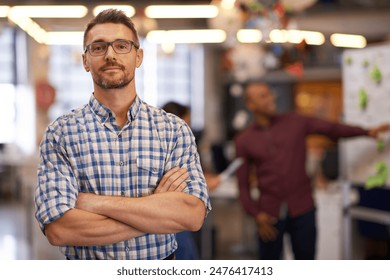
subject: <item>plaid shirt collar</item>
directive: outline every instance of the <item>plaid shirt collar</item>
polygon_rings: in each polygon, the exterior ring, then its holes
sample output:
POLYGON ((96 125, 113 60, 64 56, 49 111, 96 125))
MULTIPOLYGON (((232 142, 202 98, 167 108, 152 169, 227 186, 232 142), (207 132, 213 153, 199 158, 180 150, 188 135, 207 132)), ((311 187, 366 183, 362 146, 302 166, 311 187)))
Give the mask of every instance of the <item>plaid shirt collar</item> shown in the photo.
MULTIPOLYGON (((100 123, 104 124, 113 117, 113 112, 107 107, 102 104, 95 98, 94 94, 91 95, 91 96, 88 104, 91 110, 95 115, 100 123)), ((134 121, 141 107, 141 103, 142 103, 141 99, 140 99, 137 94, 134 100, 134 101, 130 107, 127 114, 129 122, 130 122, 134 121)))

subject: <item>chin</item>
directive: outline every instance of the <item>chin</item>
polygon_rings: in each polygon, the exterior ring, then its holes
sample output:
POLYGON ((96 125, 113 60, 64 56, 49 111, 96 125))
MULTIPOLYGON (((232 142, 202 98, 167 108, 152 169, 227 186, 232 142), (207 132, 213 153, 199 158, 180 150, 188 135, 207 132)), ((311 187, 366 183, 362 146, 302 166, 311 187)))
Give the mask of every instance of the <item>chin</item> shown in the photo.
POLYGON ((130 82, 129 81, 119 80, 121 81, 113 82, 104 82, 98 83, 99 86, 104 89, 120 89, 124 88, 129 85, 130 82))
POLYGON ((275 110, 271 110, 273 111, 269 111, 268 114, 269 117, 273 117, 273 116, 277 115, 277 111, 275 110))

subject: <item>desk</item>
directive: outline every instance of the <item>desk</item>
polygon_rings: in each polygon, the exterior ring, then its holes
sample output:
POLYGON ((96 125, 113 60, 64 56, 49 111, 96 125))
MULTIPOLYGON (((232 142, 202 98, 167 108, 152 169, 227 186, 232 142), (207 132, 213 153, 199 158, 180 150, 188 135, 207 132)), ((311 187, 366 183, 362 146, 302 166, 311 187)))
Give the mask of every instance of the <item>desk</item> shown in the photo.
POLYGON ((344 213, 343 222, 344 226, 343 239, 343 259, 352 259, 352 224, 353 220, 360 220, 382 224, 388 227, 390 233, 390 212, 366 207, 352 205, 354 204, 350 202, 351 185, 350 181, 343 184, 344 208, 344 213))

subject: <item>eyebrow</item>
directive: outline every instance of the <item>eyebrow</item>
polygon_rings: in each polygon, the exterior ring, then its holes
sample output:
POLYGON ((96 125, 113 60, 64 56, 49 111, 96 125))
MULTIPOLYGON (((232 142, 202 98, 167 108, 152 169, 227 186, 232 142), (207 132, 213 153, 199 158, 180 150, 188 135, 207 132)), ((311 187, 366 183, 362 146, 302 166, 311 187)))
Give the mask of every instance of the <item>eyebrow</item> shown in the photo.
POLYGON ((118 38, 116 39, 112 40, 114 41, 109 41, 102 39, 97 39, 91 42, 90 45, 91 43, 102 42, 112 42, 120 40, 126 40, 128 39, 118 38))

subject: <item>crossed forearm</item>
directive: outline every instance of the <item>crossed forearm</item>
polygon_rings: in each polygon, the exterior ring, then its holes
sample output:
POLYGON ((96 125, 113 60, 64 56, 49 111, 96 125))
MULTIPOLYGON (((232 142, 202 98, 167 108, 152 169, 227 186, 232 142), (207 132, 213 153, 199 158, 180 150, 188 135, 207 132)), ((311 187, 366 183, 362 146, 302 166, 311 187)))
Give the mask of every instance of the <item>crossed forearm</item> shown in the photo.
POLYGON ((78 209, 71 209, 65 213, 62 217, 45 226, 45 233, 50 243, 55 246, 81 246, 104 245, 111 244, 125 240, 129 240, 138 236, 144 235, 144 233, 138 230, 116 220, 104 216, 78 209))
POLYGON ((77 208, 83 210, 110 218, 125 224, 142 232, 155 233, 172 233, 187 230, 197 231, 202 225, 205 213, 205 207, 202 201, 191 195, 179 192, 165 192, 144 197, 136 198, 113 196, 104 196, 87 193, 80 193, 77 202, 77 208))

